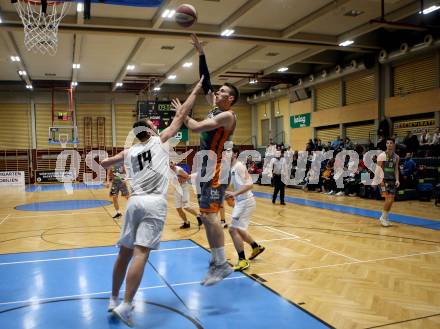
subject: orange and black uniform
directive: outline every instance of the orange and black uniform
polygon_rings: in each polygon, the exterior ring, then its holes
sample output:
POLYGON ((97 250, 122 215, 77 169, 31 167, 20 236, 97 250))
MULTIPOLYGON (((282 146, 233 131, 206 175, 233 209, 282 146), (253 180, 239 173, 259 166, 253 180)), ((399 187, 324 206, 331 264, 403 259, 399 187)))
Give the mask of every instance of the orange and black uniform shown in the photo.
MULTIPOLYGON (((218 212, 223 203, 225 192, 229 182, 220 182, 220 178, 222 155, 225 142, 231 139, 233 133, 235 128, 235 122, 233 128, 230 130, 221 127, 205 132, 201 133, 200 140, 200 150, 206 150, 214 152, 216 155, 214 174, 211 180, 200 184, 200 193, 198 196, 199 207, 201 212, 218 212)), ((206 94, 213 91, 210 81, 208 68, 207 67, 205 56, 201 54, 199 64, 200 76, 204 74, 203 89, 206 94)), ((220 108, 215 108, 208 113, 208 118, 212 118, 223 112, 220 108)), ((206 174, 206 169, 207 163, 205 160, 202 165, 201 172, 202 177, 206 174)))

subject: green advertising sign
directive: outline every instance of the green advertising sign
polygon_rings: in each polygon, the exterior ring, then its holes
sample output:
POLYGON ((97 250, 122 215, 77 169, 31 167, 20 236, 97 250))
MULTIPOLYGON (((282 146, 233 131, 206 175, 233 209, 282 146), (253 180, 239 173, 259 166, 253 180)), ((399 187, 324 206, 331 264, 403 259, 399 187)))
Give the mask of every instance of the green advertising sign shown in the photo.
POLYGON ((310 125, 310 113, 304 113, 306 114, 302 114, 290 116, 290 124, 291 128, 296 128, 309 127, 310 125))

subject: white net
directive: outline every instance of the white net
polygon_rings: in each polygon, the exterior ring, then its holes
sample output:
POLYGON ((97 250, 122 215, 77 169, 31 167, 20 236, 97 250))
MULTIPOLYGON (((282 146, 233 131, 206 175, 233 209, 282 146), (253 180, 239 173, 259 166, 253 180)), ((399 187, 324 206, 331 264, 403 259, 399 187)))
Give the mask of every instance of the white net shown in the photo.
POLYGON ((47 8, 45 14, 41 5, 41 1, 18 0, 15 4, 16 9, 24 25, 24 43, 28 51, 32 51, 36 53, 55 55, 57 51, 58 39, 58 28, 62 19, 66 14, 70 6, 70 1, 47 1, 47 8))

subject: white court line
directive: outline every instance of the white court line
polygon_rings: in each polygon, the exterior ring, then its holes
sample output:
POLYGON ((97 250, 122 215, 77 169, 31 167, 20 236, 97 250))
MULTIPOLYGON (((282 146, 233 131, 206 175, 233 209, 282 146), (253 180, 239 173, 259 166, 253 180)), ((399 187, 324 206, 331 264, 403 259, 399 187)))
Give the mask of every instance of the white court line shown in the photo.
POLYGON ((32 215, 16 216, 11 217, 15 219, 18 218, 29 218, 48 217, 61 216, 80 215, 99 214, 106 214, 105 210, 101 212, 86 212, 68 213, 61 213, 49 214, 45 213, 40 215, 32 215))
MULTIPOLYGON (((109 253, 105 254, 100 254, 81 256, 66 257, 35 260, 24 261, 10 262, 0 263, 0 266, 8 265, 21 264, 32 263, 47 262, 64 260, 81 259, 93 258, 104 257, 114 256, 118 254, 119 253, 109 253)), ((169 251, 180 250, 192 249, 201 248, 200 246, 190 246, 186 247, 170 248, 165 249, 153 250, 151 251, 152 253, 157 252, 169 251)), ((280 238, 282 239, 261 240, 261 242, 267 242, 285 240, 294 240, 291 238, 280 238)), ((233 243, 229 243, 227 244, 231 244, 233 243)))
MULTIPOLYGON (((334 254, 336 254, 345 258, 349 259, 353 261, 359 261, 361 260, 342 254, 337 252, 317 245, 312 243, 308 239, 304 239, 296 235, 277 229, 270 227, 268 227, 262 224, 252 221, 252 223, 254 223, 258 225, 263 228, 273 232, 277 232, 291 237, 298 241, 298 242, 306 244, 311 246, 328 252, 334 254)), ((225 213, 228 213, 229 215, 231 214, 225 211, 225 213)))
POLYGON ((334 254, 338 255, 351 260, 354 261, 359 261, 361 260, 342 254, 337 252, 323 247, 317 245, 310 242, 310 240, 304 241, 306 240, 286 232, 284 232, 284 231, 269 227, 266 227, 266 229, 273 231, 282 233, 286 235, 294 237, 296 241, 300 242, 301 243, 309 245, 315 248, 317 248, 328 252, 334 254))
POLYGON ((4 223, 10 216, 12 214, 8 214, 0 223, 0 225, 4 223))
POLYGON ((357 264, 369 263, 382 261, 399 259, 417 256, 428 255, 433 254, 440 253, 440 251, 435 251, 431 252, 428 252, 412 254, 397 256, 383 258, 370 260, 361 260, 352 262, 348 262, 335 264, 319 266, 311 267, 296 269, 264 273, 259 273, 257 274, 261 276, 264 275, 273 275, 287 273, 304 271, 309 270, 326 268, 357 264))
MULTIPOLYGON (((33 298, 25 300, 6 302, 0 302, 0 306, 4 305, 23 304, 29 303, 34 304, 38 304, 44 302, 51 301, 68 299, 77 298, 83 298, 91 296, 111 294, 111 291, 106 291, 102 292, 90 293, 83 294, 71 295, 59 296, 55 297, 41 298, 42 299, 33 298)), ((171 287, 183 286, 188 285, 195 285, 195 284, 199 285, 202 281, 193 281, 191 282, 187 282, 174 284, 170 284, 171 287)), ((156 286, 142 287, 137 290, 140 291, 149 290, 151 289, 166 288, 169 286, 165 285, 158 285, 156 286)), ((224 280, 234 280, 238 279, 247 278, 247 276, 243 275, 241 276, 229 278, 225 278, 224 280)), ((120 292, 122 293, 126 290, 122 290, 120 292)), ((134 300, 136 303, 136 296, 134 300)))
MULTIPOLYGON (((105 257, 114 256, 118 254, 119 253, 110 253, 108 254, 99 254, 83 256, 66 257, 60 258, 43 259, 35 260, 24 261, 10 262, 0 263, 0 266, 9 265, 19 264, 36 263, 44 262, 59 261, 63 260, 82 259, 92 258, 105 257)), ((157 252, 170 251, 179 250, 190 249, 201 248, 198 246, 191 246, 189 247, 171 248, 165 249, 153 250, 150 252, 157 252)))
MULTIPOLYGON (((399 259, 417 256, 433 254, 440 253, 440 251, 430 252, 420 253, 376 259, 364 261, 351 262, 328 265, 313 267, 303 268, 283 271, 264 273, 258 273, 259 276, 266 275, 266 276, 279 274, 293 272, 303 271, 316 269, 333 267, 363 263, 368 263, 381 261, 388 260, 399 259)), ((81 298, 91 296, 107 294, 111 294, 111 291, 106 291, 104 292, 100 292, 83 294, 62 296, 45 298, 39 299, 33 298, 26 300, 6 302, 1 302, 0 305, 9 305, 27 303, 37 304, 42 302, 72 298, 81 298)), ((170 284, 172 287, 189 285, 200 284, 201 281, 194 281, 188 282, 174 284, 170 284)), ((166 288, 166 285, 156 285, 158 286, 143 287, 139 288, 140 291, 145 290, 162 288, 166 288)), ((226 278, 223 280, 233 280, 240 279, 248 277, 244 275, 238 277, 226 278)))

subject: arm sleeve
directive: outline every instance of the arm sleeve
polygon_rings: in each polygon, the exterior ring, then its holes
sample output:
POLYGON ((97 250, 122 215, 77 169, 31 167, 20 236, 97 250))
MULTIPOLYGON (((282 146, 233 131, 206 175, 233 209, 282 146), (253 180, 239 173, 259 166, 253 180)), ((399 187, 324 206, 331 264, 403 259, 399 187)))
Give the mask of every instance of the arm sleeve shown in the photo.
POLYGON ((202 87, 205 95, 206 95, 211 91, 212 93, 213 89, 210 80, 210 76, 207 64, 205 55, 200 55, 199 58, 199 74, 200 78, 203 74, 204 78, 202 83, 202 87))

